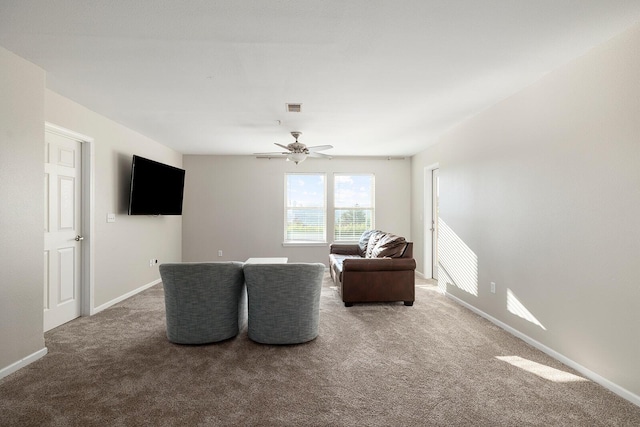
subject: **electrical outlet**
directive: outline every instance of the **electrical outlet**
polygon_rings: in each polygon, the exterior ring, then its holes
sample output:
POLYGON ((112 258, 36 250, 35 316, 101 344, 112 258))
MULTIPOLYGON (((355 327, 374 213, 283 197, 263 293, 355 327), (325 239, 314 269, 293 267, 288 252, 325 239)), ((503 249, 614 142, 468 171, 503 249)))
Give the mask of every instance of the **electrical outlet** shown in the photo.
POLYGON ((149 262, 149 267, 153 267, 155 265, 154 260, 155 259, 150 259, 149 262))
POLYGON ((223 256, 223 251, 221 250, 218 251, 218 256, 221 257, 223 256))
POLYGON ((496 283, 494 282, 490 282, 490 292, 495 294, 496 292, 496 283))

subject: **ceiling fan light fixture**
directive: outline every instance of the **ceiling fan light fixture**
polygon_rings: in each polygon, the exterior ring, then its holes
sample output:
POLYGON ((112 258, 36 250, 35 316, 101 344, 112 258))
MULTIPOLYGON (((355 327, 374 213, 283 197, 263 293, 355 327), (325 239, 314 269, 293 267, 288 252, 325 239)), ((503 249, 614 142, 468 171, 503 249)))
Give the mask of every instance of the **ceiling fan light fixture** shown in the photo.
POLYGON ((303 153, 294 152, 287 155, 287 160, 295 162, 295 164, 302 162, 306 159, 307 155, 303 153))
POLYGON ((295 142, 285 145, 276 142, 275 145, 285 150, 280 152, 262 153, 253 153, 263 158, 265 157, 270 158, 271 155, 279 157, 285 157, 287 161, 292 161, 296 164, 304 161, 309 156, 319 158, 331 158, 331 156, 318 152, 324 150, 333 148, 333 145, 321 145, 308 147, 304 144, 299 142, 298 139, 302 133, 299 131, 292 131, 291 135, 295 138, 295 142))

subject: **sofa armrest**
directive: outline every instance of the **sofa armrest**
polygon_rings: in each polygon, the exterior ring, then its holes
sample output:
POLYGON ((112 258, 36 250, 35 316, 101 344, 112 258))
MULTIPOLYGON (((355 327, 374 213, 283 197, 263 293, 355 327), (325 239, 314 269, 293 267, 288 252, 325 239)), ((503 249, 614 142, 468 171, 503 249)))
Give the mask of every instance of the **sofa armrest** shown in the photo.
POLYGON ((358 259, 352 258, 348 258, 343 260, 343 267, 342 269, 343 273, 350 271, 382 271, 405 270, 415 270, 416 266, 416 261, 412 258, 364 258, 358 259))
POLYGON ((330 254, 351 255, 359 255, 359 248, 358 244, 338 243, 334 243, 330 245, 330 254))

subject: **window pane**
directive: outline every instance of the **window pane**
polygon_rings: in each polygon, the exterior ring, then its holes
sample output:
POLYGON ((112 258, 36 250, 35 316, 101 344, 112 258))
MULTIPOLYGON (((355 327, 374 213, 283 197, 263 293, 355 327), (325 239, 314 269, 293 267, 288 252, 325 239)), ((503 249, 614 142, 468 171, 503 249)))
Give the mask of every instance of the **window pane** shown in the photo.
POLYGON ((287 184, 287 207, 317 207, 324 208, 325 202, 325 178, 323 174, 286 174, 287 184))
POLYGON ((335 174, 335 181, 334 208, 351 207, 360 207, 373 208, 373 199, 374 175, 349 175, 335 174))
POLYGON ((286 174, 286 196, 285 241, 326 241, 326 182, 324 174, 286 174))
POLYGON ((335 209, 335 240, 338 241, 343 240, 350 241, 354 241, 358 240, 361 234, 365 231, 373 228, 372 217, 373 213, 371 209, 335 209))
POLYGON ((334 241, 357 241, 361 234, 365 231, 374 228, 375 224, 374 206, 375 182, 373 174, 334 174, 334 241))
POLYGON ((286 240, 291 241, 325 241, 325 215, 324 210, 318 209, 310 209, 287 209, 287 219, 286 240))

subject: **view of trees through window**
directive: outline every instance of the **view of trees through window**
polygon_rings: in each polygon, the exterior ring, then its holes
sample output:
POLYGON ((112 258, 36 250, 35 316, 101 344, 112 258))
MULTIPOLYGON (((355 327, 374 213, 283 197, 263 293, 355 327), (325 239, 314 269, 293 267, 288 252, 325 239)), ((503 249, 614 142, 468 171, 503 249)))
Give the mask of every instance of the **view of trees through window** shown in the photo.
POLYGON ((326 242, 326 178, 325 174, 286 173, 285 177, 286 193, 285 241, 294 242, 326 242))
POLYGON ((362 233, 367 230, 374 228, 374 208, 375 180, 373 174, 334 174, 334 241, 357 241, 362 233))

